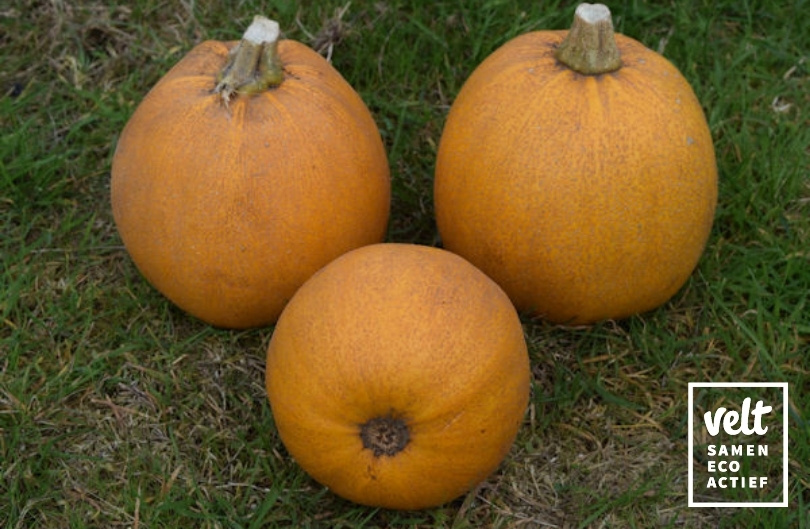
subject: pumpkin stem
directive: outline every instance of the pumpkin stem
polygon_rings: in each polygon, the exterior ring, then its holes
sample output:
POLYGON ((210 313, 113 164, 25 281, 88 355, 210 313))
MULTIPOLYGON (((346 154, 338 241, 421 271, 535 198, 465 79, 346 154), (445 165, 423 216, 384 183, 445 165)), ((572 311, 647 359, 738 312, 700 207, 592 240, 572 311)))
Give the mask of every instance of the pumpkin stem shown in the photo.
POLYGON ((278 41, 280 30, 277 22, 262 16, 256 16, 251 24, 247 29, 238 45, 231 50, 225 66, 220 73, 214 92, 221 94, 222 100, 226 106, 234 93, 245 94, 249 95, 261 92, 278 85, 283 81, 283 69, 278 54, 278 41))
POLYGON ((386 456, 393 456, 403 450, 409 441, 409 431, 405 422, 401 419, 390 416, 378 417, 369 420, 361 426, 360 436, 363 443, 364 448, 372 450, 375 457, 386 456))
POLYGON ((620 54, 616 43, 610 10, 604 4, 591 4, 583 3, 577 6, 573 23, 569 32, 556 51, 555 57, 563 64, 579 73, 587 75, 597 75, 611 72, 619 69, 622 65, 620 54))

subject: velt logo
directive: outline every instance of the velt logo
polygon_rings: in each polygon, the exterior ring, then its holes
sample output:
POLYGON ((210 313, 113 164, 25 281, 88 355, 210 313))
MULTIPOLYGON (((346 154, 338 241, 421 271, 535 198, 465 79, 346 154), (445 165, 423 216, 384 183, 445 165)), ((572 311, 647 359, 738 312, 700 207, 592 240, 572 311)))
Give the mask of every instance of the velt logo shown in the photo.
POLYGON ((711 412, 705 412, 704 418, 708 432, 712 436, 717 436, 720 431, 720 421, 725 417, 723 421, 723 428, 726 434, 731 435, 738 435, 741 433, 748 435, 756 434, 761 436, 767 433, 768 427, 762 427, 762 415, 771 412, 773 408, 770 406, 763 406, 763 401, 759 400, 753 413, 754 419, 754 425, 752 429, 748 425, 748 421, 751 414, 750 408, 751 404, 751 398, 745 398, 743 401, 741 415, 734 411, 729 411, 725 408, 721 407, 715 412, 713 417, 711 412), (742 423, 739 428, 735 428, 735 425, 742 420, 742 423))
POLYGON ((787 383, 689 383, 688 403, 689 407, 688 421, 689 479, 688 501, 689 507, 788 507, 788 427, 787 423, 788 395, 787 383))

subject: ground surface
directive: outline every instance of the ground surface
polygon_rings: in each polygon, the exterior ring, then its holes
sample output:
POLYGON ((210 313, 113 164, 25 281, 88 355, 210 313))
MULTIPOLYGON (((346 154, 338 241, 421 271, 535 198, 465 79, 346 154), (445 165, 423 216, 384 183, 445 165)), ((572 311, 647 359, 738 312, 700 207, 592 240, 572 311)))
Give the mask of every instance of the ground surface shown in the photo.
POLYGON ((164 3, 147 0, 130 3, 13 1, 0 9, 0 371, 0 527, 55 527, 810 527, 810 302, 810 130, 809 33, 801 15, 810 9, 805 1, 786 6, 731 1, 654 3, 628 1, 611 5, 617 29, 661 52, 685 74, 705 108, 715 142, 720 173, 720 201, 712 237, 694 276, 670 302, 650 314, 573 330, 525 319, 534 375, 533 395, 522 432, 499 471, 469 495, 440 508, 409 514, 368 509, 340 500, 308 478, 288 457, 276 435, 263 388, 264 353, 272 328, 236 332, 212 329, 177 310, 140 278, 117 236, 109 209, 109 169, 117 135, 146 91, 196 43, 209 38, 236 40, 256 12, 278 18, 286 36, 308 43, 329 58, 367 102, 381 130, 392 168, 394 199, 388 240, 437 244, 431 198, 433 162, 447 109, 471 70, 506 39, 530 30, 567 28, 575 6, 567 2, 404 2, 240 2, 230 9, 209 1, 164 3), (790 383, 789 509, 687 509, 687 382, 740 380, 790 383))

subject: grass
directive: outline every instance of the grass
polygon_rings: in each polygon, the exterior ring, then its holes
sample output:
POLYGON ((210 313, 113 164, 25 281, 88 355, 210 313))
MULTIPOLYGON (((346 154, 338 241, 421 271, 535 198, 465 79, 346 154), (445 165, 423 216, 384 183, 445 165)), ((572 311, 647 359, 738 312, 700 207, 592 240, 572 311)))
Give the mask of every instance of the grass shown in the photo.
POLYGON ((504 41, 527 30, 567 28, 575 4, 564 2, 383 2, 243 2, 231 9, 209 1, 170 3, 142 0, 128 5, 14 0, 0 11, 3 58, 0 74, 0 293, 0 527, 230 527, 810 527, 810 178, 810 81, 804 1, 782 6, 751 2, 677 2, 665 5, 628 0, 611 5, 618 29, 666 55, 685 74, 706 109, 719 160, 720 200, 712 237, 694 276, 670 302, 655 311, 625 320, 572 329, 525 319, 534 375, 533 397, 519 438, 498 472, 465 497, 443 507, 419 512, 395 512, 359 507, 332 496, 290 461, 275 433, 263 386, 264 351, 273 330, 225 331, 210 328, 174 308, 138 276, 117 235, 109 211, 109 164, 118 134, 144 93, 194 44, 206 38, 235 39, 258 11, 278 18, 287 36, 318 46, 364 98, 380 126, 392 168, 394 198, 388 240, 437 244, 431 199, 433 162, 448 106, 473 68, 504 41), (686 507, 687 384, 691 381, 786 381, 790 386, 789 434, 790 438, 790 507, 786 509, 690 509, 686 507))

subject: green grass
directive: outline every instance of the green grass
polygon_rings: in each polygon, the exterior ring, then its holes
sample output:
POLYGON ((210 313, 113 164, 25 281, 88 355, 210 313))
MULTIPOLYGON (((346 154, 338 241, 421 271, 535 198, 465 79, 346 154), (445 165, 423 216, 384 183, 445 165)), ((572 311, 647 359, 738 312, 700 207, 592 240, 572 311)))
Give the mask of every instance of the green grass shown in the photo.
POLYGON ((263 387, 264 352, 273 329, 226 331, 212 329, 173 307, 138 275, 116 234, 109 208, 109 166, 117 136, 143 95, 194 44, 206 38, 236 39, 256 12, 278 17, 287 36, 310 44, 329 27, 333 63, 364 98, 377 120, 389 154, 394 192, 389 240, 437 244, 430 191, 436 148, 450 103, 473 68, 504 41, 525 31, 568 27, 574 3, 522 1, 242 2, 231 11, 214 2, 169 3, 143 0, 129 4, 15 1, 0 11, 0 127, 0 527, 168 527, 810 527, 810 126, 810 37, 802 14, 810 11, 804 0, 779 6, 758 2, 617 2, 611 5, 617 29, 664 53, 687 77, 705 108, 718 153, 720 196, 714 231, 697 271, 668 304, 645 315, 574 330, 525 319, 534 377, 533 397, 519 438, 498 472, 469 494, 446 506, 420 512, 395 512, 359 507, 331 495, 291 462, 276 434, 263 387), (688 381, 787 381, 790 385, 790 507, 786 509, 687 509, 686 504, 686 398, 688 381))

